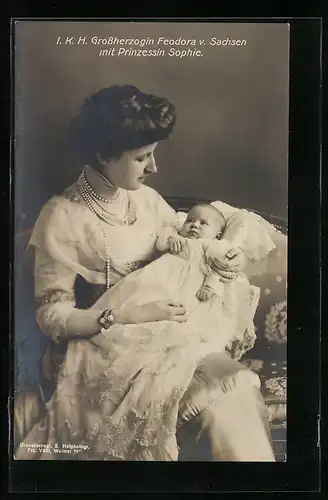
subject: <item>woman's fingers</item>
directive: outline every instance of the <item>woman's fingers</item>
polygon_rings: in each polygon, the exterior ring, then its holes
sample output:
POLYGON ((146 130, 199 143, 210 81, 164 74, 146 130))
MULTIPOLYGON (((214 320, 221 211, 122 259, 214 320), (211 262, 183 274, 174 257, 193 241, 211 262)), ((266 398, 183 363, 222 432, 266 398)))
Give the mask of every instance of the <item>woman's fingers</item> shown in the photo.
POLYGON ((219 260, 216 258, 209 257, 208 260, 209 265, 216 271, 216 270, 221 269, 229 267, 227 266, 229 265, 227 259, 226 261, 222 260, 219 260))
POLYGON ((244 268, 246 264, 246 258, 244 253, 240 250, 231 260, 230 258, 230 268, 231 270, 242 271, 244 268))
POLYGON ((226 268, 222 270, 228 272, 233 273, 237 273, 241 270, 240 269, 238 265, 231 265, 233 266, 229 266, 226 268))
POLYGON ((239 272, 243 269, 245 262, 244 256, 241 254, 239 254, 231 260, 221 261, 217 259, 212 259, 210 260, 210 264, 214 271, 219 272, 224 271, 235 272, 233 273, 239 272))
POLYGON ((228 283, 234 280, 231 279, 229 278, 220 277, 220 281, 224 283, 228 283))
POLYGON ((236 252, 235 253, 233 249, 229 250, 226 254, 226 256, 228 259, 232 259, 234 256, 235 258, 236 252))
POLYGON ((231 282, 237 278, 238 273, 229 272, 220 270, 220 272, 218 273, 220 277, 220 281, 227 283, 231 282))
POLYGON ((174 316, 172 317, 172 321, 177 321, 175 322, 181 323, 186 322, 188 320, 188 316, 186 315, 181 315, 179 316, 174 316))
POLYGON ((233 259, 234 258, 241 253, 242 253, 242 251, 239 247, 235 247, 231 249, 226 253, 226 257, 229 259, 233 259))
POLYGON ((218 259, 210 258, 209 257, 208 261, 213 270, 217 272, 226 271, 230 270, 231 267, 228 262, 219 261, 218 259))
POLYGON ((221 275, 219 276, 227 279, 234 279, 236 277, 236 273, 228 271, 225 271, 221 270, 219 274, 221 275))
POLYGON ((170 302, 168 303, 169 313, 169 319, 173 321, 181 322, 185 322, 188 318, 186 309, 182 304, 178 304, 174 302, 170 302))
POLYGON ((174 315, 175 316, 185 315, 187 311, 186 310, 183 306, 174 306, 170 305, 170 313, 174 315))

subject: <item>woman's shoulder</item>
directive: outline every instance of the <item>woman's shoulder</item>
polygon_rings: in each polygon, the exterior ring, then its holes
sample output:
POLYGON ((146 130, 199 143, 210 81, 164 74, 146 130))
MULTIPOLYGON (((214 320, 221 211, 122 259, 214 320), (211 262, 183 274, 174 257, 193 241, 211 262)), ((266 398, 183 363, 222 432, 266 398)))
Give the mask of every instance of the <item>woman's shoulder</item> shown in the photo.
POLYGON ((30 243, 38 246, 42 248, 47 248, 49 241, 54 239, 62 241, 68 241, 75 240, 76 222, 82 220, 81 214, 79 214, 78 204, 68 196, 66 196, 66 190, 59 194, 55 194, 47 200, 40 210, 38 217, 34 225, 30 243))
POLYGON ((40 213, 39 218, 46 219, 50 222, 52 220, 65 218, 76 217, 78 208, 81 203, 81 199, 77 190, 74 185, 72 185, 64 190, 60 193, 57 193, 51 196, 42 207, 40 213))

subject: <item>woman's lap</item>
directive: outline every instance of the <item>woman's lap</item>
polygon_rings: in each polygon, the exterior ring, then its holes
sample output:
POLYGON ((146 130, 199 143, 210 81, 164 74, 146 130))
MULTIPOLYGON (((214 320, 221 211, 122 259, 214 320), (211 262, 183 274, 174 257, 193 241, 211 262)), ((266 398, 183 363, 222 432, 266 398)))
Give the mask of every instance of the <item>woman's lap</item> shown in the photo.
MULTIPOLYGON (((46 414, 41 409, 40 416, 44 415, 40 429, 33 428, 34 439, 68 443, 72 440, 77 443, 82 442, 86 439, 86 428, 89 432, 113 409, 99 404, 99 399, 104 388, 104 373, 108 366, 108 362, 99 348, 86 341, 75 341, 69 345, 66 357, 60 370, 55 394, 49 402, 46 414)), ((178 428, 177 436, 179 440, 184 434, 182 449, 186 445, 198 455, 200 442, 197 438, 200 428, 203 440, 208 441, 209 437, 208 429, 204 423, 208 418, 209 413, 216 421, 216 413, 220 414, 232 411, 242 413, 243 405, 253 405, 255 421, 262 410, 262 401, 256 402, 258 388, 257 383, 257 376, 245 368, 239 363, 230 359, 226 354, 215 354, 207 357, 199 365, 185 394, 179 403, 178 428), (229 403, 231 408, 223 410, 228 400, 224 395, 240 385, 245 388, 245 384, 252 387, 249 398, 253 400, 247 403, 240 400, 240 391, 234 391, 236 400, 229 403), (197 433, 189 432, 192 426, 197 430, 197 421, 199 426, 197 433), (190 425, 192 420, 194 424, 190 425)), ((245 425, 251 425, 246 421, 235 422, 235 426, 243 426, 246 433, 245 425)), ((20 435, 24 435, 21 422, 20 435)), ((263 419, 260 414, 259 421, 260 426, 263 419)), ((211 457, 212 451, 208 450, 208 457, 211 457)), ((221 424, 225 425, 224 420, 221 416, 221 424)), ((54 459, 63 459, 57 455, 54 459)), ((35 455, 30 457, 35 459, 35 455)))

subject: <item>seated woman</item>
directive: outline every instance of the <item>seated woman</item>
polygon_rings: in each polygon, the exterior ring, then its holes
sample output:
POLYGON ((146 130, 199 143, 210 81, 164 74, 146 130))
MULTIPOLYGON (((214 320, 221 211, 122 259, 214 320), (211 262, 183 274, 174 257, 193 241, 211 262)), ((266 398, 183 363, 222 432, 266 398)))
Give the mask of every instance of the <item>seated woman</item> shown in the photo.
MULTIPOLYGON (((165 99, 142 93, 136 87, 115 85, 104 89, 87 98, 71 127, 73 138, 86 166, 79 179, 62 194, 54 197, 45 204, 36 223, 30 243, 35 248, 35 292, 37 304, 36 320, 41 330, 52 338, 53 344, 65 345, 65 353, 56 373, 56 389, 37 418, 22 430, 15 459, 66 459, 71 456, 52 453, 27 453, 25 444, 87 444, 86 451, 70 457, 81 460, 114 460, 118 458, 112 450, 113 443, 128 443, 124 457, 128 460, 177 460, 172 450, 177 442, 182 459, 195 460, 200 459, 197 449, 200 435, 208 438, 208 454, 202 460, 245 461, 274 461, 267 424, 266 408, 260 394, 258 377, 223 353, 214 353, 204 357, 194 368, 187 390, 176 398, 176 413, 170 411, 167 429, 175 429, 169 436, 169 446, 163 446, 160 435, 149 451, 148 442, 139 438, 133 417, 125 424, 126 435, 115 431, 108 417, 113 413, 114 394, 111 390, 115 379, 108 354, 91 339, 101 331, 104 313, 95 307, 82 308, 76 287, 78 275, 89 285, 89 298, 83 297, 84 304, 97 301, 92 288, 96 288, 98 297, 125 276, 156 258, 156 236, 162 226, 174 224, 176 213, 157 192, 143 184, 148 175, 157 171, 154 154, 157 143, 170 135, 175 122, 174 106, 165 99), (188 457, 183 451, 188 448, 188 457)), ((186 319, 186 309, 178 302, 156 300, 140 305, 129 304, 115 310, 114 323, 109 325, 109 331, 122 325, 174 321, 182 324, 186 319)), ((212 260, 211 266, 226 280, 241 271, 245 262, 240 250, 235 256, 212 260)), ((14 406, 17 416, 20 409, 18 400, 14 406)), ((122 400, 126 395, 116 394, 122 400)), ((119 412, 116 422, 120 422, 119 412)))

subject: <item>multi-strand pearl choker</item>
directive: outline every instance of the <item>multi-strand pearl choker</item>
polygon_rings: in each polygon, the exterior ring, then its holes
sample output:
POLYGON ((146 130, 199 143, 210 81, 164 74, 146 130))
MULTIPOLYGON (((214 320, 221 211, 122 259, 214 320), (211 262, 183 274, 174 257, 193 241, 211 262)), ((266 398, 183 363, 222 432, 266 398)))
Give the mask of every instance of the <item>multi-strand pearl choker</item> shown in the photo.
POLYGON ((99 218, 108 224, 113 225, 131 225, 135 220, 135 208, 130 196, 129 192, 121 189, 119 189, 115 198, 111 200, 106 199, 97 194, 91 186, 83 171, 77 182, 77 186, 82 197, 89 209, 99 218), (101 205, 101 203, 110 204, 113 210, 111 211, 107 208, 101 205))
POLYGON ((105 178, 105 177, 95 170, 96 175, 102 179, 102 181, 112 189, 116 189, 116 194, 112 199, 108 199, 99 195, 92 187, 86 178, 85 169, 82 172, 81 176, 84 182, 86 188, 90 194, 93 198, 104 203, 114 203, 120 195, 121 193, 121 189, 118 189, 105 178))

